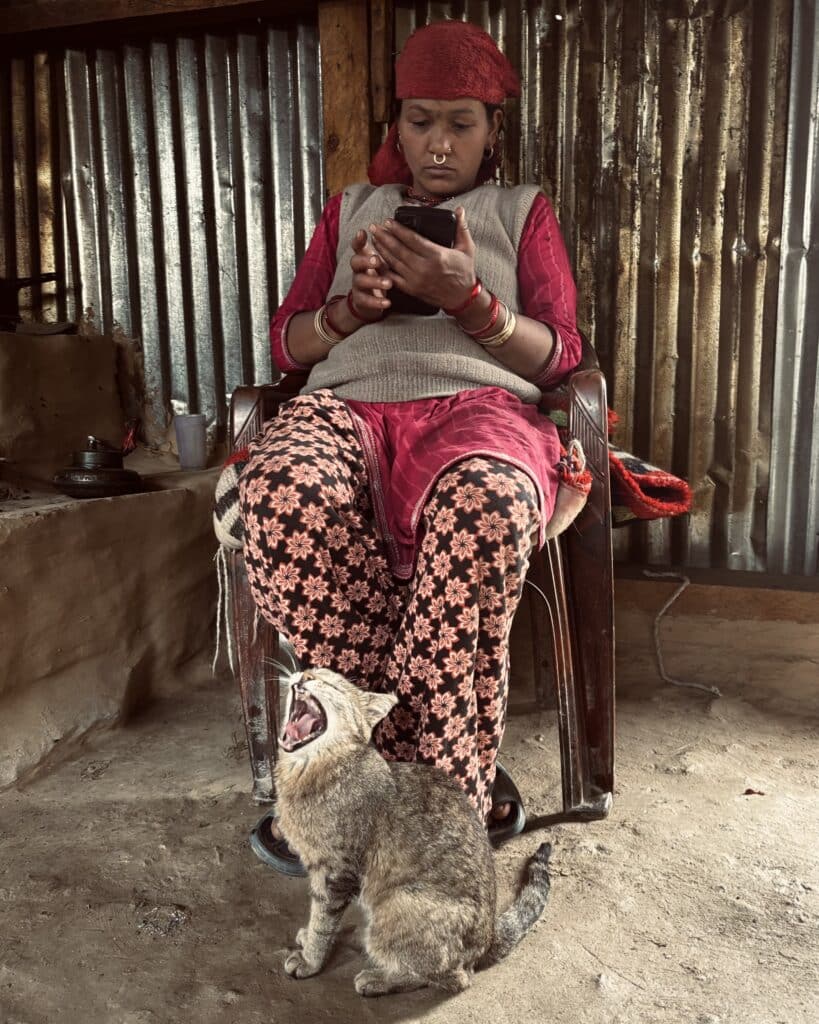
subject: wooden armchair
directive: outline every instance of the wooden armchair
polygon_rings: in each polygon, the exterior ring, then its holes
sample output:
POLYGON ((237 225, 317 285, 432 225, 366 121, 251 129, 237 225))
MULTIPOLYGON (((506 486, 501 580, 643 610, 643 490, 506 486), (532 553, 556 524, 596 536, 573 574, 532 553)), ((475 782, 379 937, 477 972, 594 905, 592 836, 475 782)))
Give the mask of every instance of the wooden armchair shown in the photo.
MULTIPOLYGON (((583 364, 569 379, 569 433, 582 443, 594 482, 587 502, 574 524, 532 556, 528 578, 547 597, 549 630, 545 636, 535 602, 530 603, 535 654, 535 692, 539 707, 547 706, 550 675, 556 698, 560 740, 563 812, 527 819, 527 830, 567 820, 590 820, 606 816, 611 806, 614 781, 614 649, 611 520, 608 460, 606 385, 591 347, 585 341, 583 364), (551 642, 551 659, 545 656, 546 643, 551 642)), ((233 639, 253 780, 253 797, 259 802, 274 801, 273 769, 277 752, 279 681, 275 661, 280 660, 278 635, 256 611, 247 580, 242 551, 232 551, 227 554, 233 639)), ((279 408, 303 386, 304 377, 289 374, 276 384, 238 388, 232 395, 229 430, 233 449, 245 447, 279 408)))

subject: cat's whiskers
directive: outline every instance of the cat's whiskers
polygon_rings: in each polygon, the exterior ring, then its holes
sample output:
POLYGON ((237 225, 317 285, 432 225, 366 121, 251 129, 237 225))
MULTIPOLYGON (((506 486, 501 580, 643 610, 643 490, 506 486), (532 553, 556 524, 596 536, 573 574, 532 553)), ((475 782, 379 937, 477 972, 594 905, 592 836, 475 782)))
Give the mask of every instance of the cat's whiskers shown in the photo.
POLYGON ((276 659, 268 658, 263 658, 263 664, 278 669, 281 679, 289 682, 294 676, 299 674, 300 670, 296 668, 292 670, 276 659))

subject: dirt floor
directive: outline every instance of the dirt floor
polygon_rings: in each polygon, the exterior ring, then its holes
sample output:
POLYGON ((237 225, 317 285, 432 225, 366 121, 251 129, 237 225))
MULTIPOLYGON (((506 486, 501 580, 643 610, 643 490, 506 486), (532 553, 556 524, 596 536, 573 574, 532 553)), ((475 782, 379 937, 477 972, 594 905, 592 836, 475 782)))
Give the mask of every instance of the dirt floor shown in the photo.
MULTIPOLYGON (((815 1022, 819 987, 817 962, 819 794, 816 763, 817 707, 793 707, 775 699, 756 701, 729 688, 721 700, 657 684, 651 667, 631 666, 628 675, 645 680, 638 686, 621 681, 618 698, 618 786, 611 818, 592 825, 562 825, 549 833, 555 846, 552 898, 540 925, 506 962, 476 977, 471 989, 452 999, 426 991, 365 1002, 354 993, 353 978, 362 965, 356 911, 351 911, 335 958, 320 977, 295 983, 283 974, 284 951, 306 914, 306 882, 278 876, 255 859, 246 839, 259 810, 251 802, 237 699, 230 684, 204 680, 187 705, 160 703, 127 727, 90 738, 70 759, 0 797, 0 1021, 4 1024, 209 1024, 383 1021, 617 1024, 776 1024, 815 1022)), ((554 718, 546 714, 511 717, 503 754, 533 812, 558 808, 559 762, 554 718)), ((498 851, 502 902, 509 899, 520 868, 542 837, 527 834, 498 851)))

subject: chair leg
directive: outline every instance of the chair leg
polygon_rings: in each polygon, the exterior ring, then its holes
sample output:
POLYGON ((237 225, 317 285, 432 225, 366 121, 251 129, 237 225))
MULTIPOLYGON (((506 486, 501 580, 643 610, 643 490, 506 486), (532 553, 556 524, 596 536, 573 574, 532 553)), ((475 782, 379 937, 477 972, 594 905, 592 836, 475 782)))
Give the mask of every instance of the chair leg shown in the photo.
POLYGON ((606 794, 610 804, 614 786, 614 732, 615 722, 614 647, 611 562, 601 571, 600 563, 590 564, 587 550, 584 558, 577 549, 576 539, 570 535, 563 540, 564 552, 571 552, 565 560, 571 570, 566 586, 578 700, 582 704, 591 784, 598 794, 606 794))
POLYGON ((578 689, 583 701, 592 782, 598 793, 612 794, 614 787, 614 704, 615 690, 612 534, 605 381, 601 375, 580 373, 573 376, 570 389, 569 432, 582 443, 592 478, 591 492, 582 513, 562 537, 563 563, 571 569, 567 574, 567 596, 578 689))
MULTIPOLYGON (((547 653, 556 651, 553 637, 551 604, 548 604, 544 614, 543 601, 539 594, 529 593, 529 622, 533 655, 533 675, 535 706, 538 712, 555 709, 555 699, 554 666, 547 653)), ((532 556, 529 570, 527 574, 527 582, 535 585, 542 593, 544 589, 543 573, 540 568, 541 552, 535 552, 532 556)))
POLYGON ((238 550, 228 554, 228 570, 230 590, 231 623, 238 673, 238 679, 253 781, 253 798, 260 803, 273 802, 275 798, 273 771, 277 752, 278 700, 279 681, 276 663, 279 652, 278 634, 257 612, 248 583, 243 555, 238 550))
POLYGON ((561 763, 563 806, 562 814, 548 815, 530 819, 526 829, 535 829, 561 821, 596 819, 607 815, 611 805, 611 791, 600 791, 593 770, 593 753, 589 746, 587 706, 583 687, 577 677, 572 625, 568 602, 563 545, 558 537, 549 541, 532 562, 530 577, 546 597, 553 655, 553 672, 557 702, 561 763))

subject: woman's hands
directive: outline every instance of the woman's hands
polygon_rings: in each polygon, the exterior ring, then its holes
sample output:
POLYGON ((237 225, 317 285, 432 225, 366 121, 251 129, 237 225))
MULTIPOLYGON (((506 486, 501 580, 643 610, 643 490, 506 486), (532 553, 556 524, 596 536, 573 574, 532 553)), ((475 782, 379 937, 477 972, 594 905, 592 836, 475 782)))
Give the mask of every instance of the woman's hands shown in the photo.
POLYGON ((390 304, 385 295, 393 282, 386 275, 386 267, 368 240, 366 231, 360 229, 353 238, 350 265, 353 272, 353 280, 348 299, 352 304, 352 310, 347 302, 333 303, 332 322, 346 336, 352 334, 365 323, 372 323, 377 321, 385 314, 390 304))
POLYGON ((378 320, 390 305, 385 293, 392 285, 391 279, 386 275, 387 268, 384 262, 367 240, 367 233, 363 230, 358 230, 352 242, 353 254, 350 263, 353 273, 353 282, 351 290, 351 297, 353 305, 362 318, 371 321, 378 320))
POLYGON ((467 226, 464 209, 459 206, 456 210, 456 231, 454 247, 450 249, 435 244, 393 220, 369 227, 372 242, 364 230, 359 230, 353 238, 350 264, 353 274, 350 298, 357 317, 342 302, 333 307, 333 322, 347 334, 352 333, 364 322, 376 322, 390 309, 389 291, 395 284, 406 293, 436 306, 447 308, 456 308, 468 299, 475 284, 475 245, 467 226))
MULTIPOLYGON (((345 336, 351 335, 362 326, 362 317, 367 322, 376 322, 390 308, 389 291, 395 284, 407 293, 446 309, 458 310, 469 299, 476 281, 474 259, 476 248, 467 227, 463 207, 456 210, 456 246, 450 250, 432 243, 393 221, 371 226, 372 242, 368 241, 367 232, 360 230, 353 239, 350 263, 354 275, 350 296, 355 313, 351 311, 346 301, 332 303, 332 326, 345 336)), ((492 350, 492 356, 528 380, 540 371, 552 357, 556 335, 544 324, 517 313, 515 331, 503 346, 492 350)), ((311 366, 328 356, 328 345, 317 336, 314 324, 315 311, 309 311, 292 316, 287 327, 287 347, 294 360, 311 366)), ((486 327, 493 296, 485 287, 469 304, 455 315, 456 322, 468 333, 486 327)))
MULTIPOLYGON (((399 287, 404 292, 435 306, 446 308, 456 308, 468 299, 476 280, 474 259, 476 248, 466 223, 465 210, 459 206, 456 210, 456 231, 454 247, 450 249, 437 245, 393 220, 387 220, 382 225, 369 225, 375 251, 381 265, 374 276, 399 287)), ((388 298, 381 308, 388 308, 388 298)), ((359 301, 353 296, 357 308, 359 301)))

